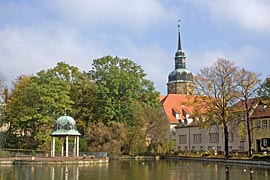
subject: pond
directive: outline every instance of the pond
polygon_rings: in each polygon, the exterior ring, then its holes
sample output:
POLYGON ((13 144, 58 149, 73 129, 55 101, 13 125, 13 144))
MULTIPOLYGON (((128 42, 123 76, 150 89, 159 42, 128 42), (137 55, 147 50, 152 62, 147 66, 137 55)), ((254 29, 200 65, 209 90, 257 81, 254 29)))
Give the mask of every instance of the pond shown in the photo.
POLYGON ((107 164, 102 164, 84 165, 80 166, 76 165, 1 165, 0 170, 0 180, 36 180, 34 179, 43 180, 64 180, 62 179, 71 180, 126 180, 257 180, 270 179, 270 167, 249 166, 243 165, 236 165, 208 162, 210 163, 203 162, 185 161, 181 160, 177 161, 168 161, 164 160, 154 161, 138 161, 132 160, 118 161, 111 161, 107 164))

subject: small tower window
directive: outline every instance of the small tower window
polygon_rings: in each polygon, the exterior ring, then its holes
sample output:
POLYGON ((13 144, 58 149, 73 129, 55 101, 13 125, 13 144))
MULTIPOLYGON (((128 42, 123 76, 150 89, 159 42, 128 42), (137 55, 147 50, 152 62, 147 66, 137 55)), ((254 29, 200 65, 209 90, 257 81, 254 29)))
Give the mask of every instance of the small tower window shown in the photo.
POLYGON ((263 110, 264 112, 265 106, 264 104, 260 104, 259 106, 259 110, 262 112, 263 110))

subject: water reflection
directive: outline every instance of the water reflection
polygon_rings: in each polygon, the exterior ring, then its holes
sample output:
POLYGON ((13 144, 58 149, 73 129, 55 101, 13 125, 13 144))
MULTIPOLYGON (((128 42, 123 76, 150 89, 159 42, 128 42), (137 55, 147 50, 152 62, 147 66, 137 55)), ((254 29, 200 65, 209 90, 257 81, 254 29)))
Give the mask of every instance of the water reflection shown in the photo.
MULTIPOLYGON (((250 180, 253 180, 253 177, 254 171, 252 167, 251 167, 247 169, 245 168, 244 167, 243 172, 239 172, 241 177, 250 177, 246 179, 250 180)), ((258 173, 263 172, 264 172, 264 178, 259 176, 256 176, 255 180, 267 179, 269 178, 268 173, 269 175, 269 170, 267 167, 266 169, 262 168, 263 169, 259 168, 257 169, 258 173)), ((225 174, 226 172, 225 179, 226 180, 231 180, 236 178, 234 177, 230 178, 230 168, 231 167, 227 166, 225 168, 225 174)))
POLYGON ((214 180, 218 179, 229 180, 254 180, 269 179, 270 167, 248 166, 244 166, 218 163, 184 161, 164 161, 111 161, 107 164, 83 165, 36 165, 32 166, 24 165, 0 166, 0 180, 8 179, 10 180, 47 179, 56 180, 60 179, 69 180, 86 180, 90 179, 101 180, 117 180, 121 179, 138 180, 153 180, 151 179, 160 180, 214 180))

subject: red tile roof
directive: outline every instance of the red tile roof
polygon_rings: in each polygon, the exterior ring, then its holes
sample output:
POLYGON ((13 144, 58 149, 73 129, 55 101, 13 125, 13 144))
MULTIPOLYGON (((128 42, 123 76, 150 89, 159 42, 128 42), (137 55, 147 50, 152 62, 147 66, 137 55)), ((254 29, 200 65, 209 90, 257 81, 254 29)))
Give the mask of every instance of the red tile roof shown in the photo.
POLYGON ((264 118, 270 118, 270 109, 269 105, 259 104, 256 108, 252 115, 251 114, 251 119, 264 118), (261 109, 260 105, 263 105, 264 107, 264 109, 261 109))
POLYGON ((159 102, 165 101, 163 100, 167 97, 163 95, 160 95, 159 98, 159 102))
MULTIPOLYGON (((248 108, 252 107, 250 106, 255 106, 257 104, 258 100, 257 98, 250 98, 252 99, 248 99, 247 102, 248 108)), ((235 105, 236 107, 241 108, 246 108, 244 107, 245 105, 243 100, 238 101, 235 105)))
MULTIPOLYGON (((264 104, 263 101, 255 98, 250 98, 252 99, 248 99, 247 104, 248 104, 248 108, 251 108, 251 106, 255 107, 255 109, 251 116, 251 119, 263 118, 268 117, 270 118, 270 109, 269 105, 264 104), (263 109, 261 109, 261 106, 263 106, 263 109)), ((235 106, 241 108, 245 108, 244 105, 245 107, 244 101, 240 101, 236 103, 235 106)))
POLYGON ((189 102, 191 102, 193 101, 195 96, 186 95, 176 94, 169 94, 166 96, 161 96, 160 98, 160 102, 163 106, 165 112, 171 124, 178 124, 178 118, 177 120, 173 112, 180 113, 180 117, 181 119, 185 119, 185 115, 188 114, 192 115, 193 111, 193 107, 190 105, 185 105, 189 102))

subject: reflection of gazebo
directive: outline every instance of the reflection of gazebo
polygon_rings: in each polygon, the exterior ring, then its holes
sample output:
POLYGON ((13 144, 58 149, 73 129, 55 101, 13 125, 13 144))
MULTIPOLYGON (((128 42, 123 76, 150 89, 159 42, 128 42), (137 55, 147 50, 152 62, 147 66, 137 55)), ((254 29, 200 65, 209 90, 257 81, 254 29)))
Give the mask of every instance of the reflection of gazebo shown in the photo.
POLYGON ((59 117, 55 123, 52 134, 51 135, 51 157, 55 157, 55 137, 60 137, 62 140, 62 147, 61 156, 64 156, 64 149, 65 151, 65 156, 68 157, 69 143, 69 137, 74 137, 74 143, 73 152, 73 156, 79 156, 79 136, 81 135, 77 130, 76 124, 75 120, 71 117, 66 115, 59 117))

